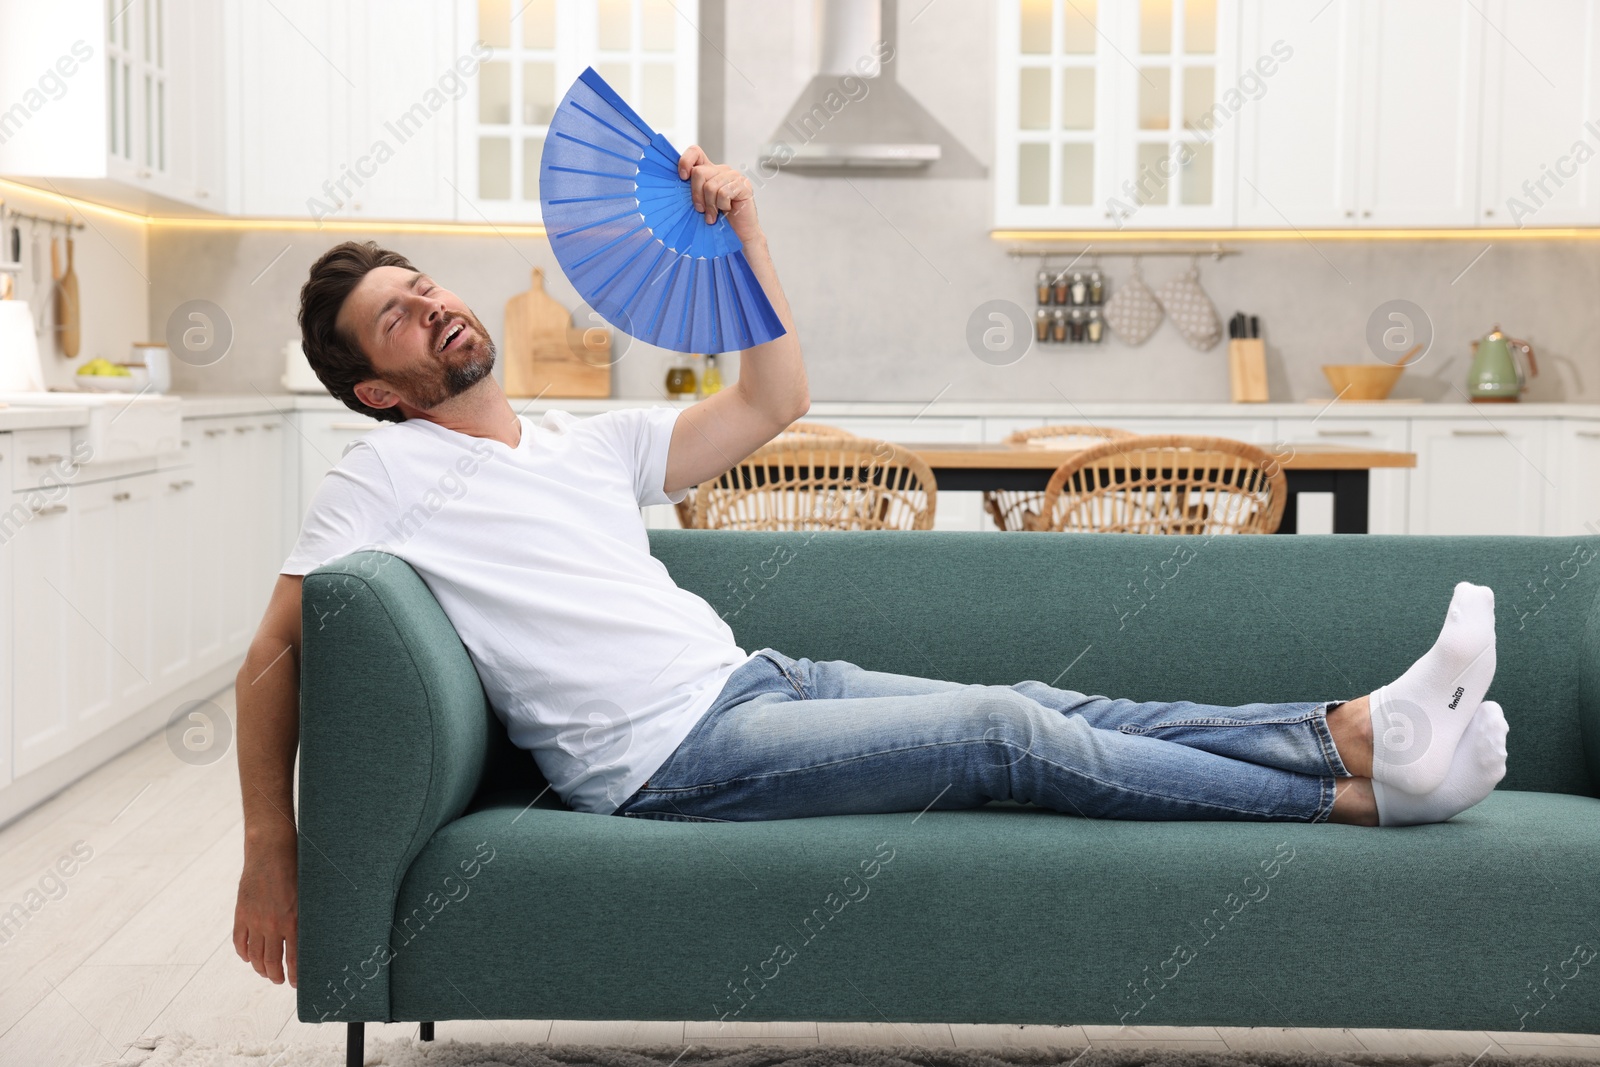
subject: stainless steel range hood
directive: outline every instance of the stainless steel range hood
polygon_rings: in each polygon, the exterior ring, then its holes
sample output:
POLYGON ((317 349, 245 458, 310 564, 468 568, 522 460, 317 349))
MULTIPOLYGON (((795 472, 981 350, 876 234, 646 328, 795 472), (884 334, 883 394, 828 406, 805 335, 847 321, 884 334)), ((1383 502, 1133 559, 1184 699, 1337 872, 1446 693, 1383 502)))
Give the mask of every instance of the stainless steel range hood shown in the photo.
POLYGON ((894 41, 885 37, 884 0, 814 0, 819 5, 821 50, 818 70, 760 153, 764 166, 803 169, 864 168, 923 169, 941 158, 941 127, 894 78, 894 41))

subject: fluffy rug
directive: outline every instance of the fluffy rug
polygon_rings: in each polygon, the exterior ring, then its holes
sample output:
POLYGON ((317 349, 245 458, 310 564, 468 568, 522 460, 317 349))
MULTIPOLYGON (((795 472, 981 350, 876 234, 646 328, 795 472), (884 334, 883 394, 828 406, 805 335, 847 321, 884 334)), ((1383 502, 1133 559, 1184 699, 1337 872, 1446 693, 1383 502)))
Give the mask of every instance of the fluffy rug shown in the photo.
MULTIPOLYGON (((364 1047, 366 1067, 1147 1067, 1491 1067, 1572 1067, 1583 1060, 1565 1056, 1521 1055, 1401 1055, 1370 1053, 1226 1052, 1085 1047, 1007 1048, 824 1045, 805 1047, 752 1045, 738 1048, 642 1046, 549 1045, 457 1042, 444 1037, 431 1042, 368 1038, 364 1047)), ((262 1045, 212 1046, 178 1033, 138 1044, 116 1063, 144 1067, 338 1067, 344 1063, 343 1050, 289 1046, 279 1041, 262 1045)))

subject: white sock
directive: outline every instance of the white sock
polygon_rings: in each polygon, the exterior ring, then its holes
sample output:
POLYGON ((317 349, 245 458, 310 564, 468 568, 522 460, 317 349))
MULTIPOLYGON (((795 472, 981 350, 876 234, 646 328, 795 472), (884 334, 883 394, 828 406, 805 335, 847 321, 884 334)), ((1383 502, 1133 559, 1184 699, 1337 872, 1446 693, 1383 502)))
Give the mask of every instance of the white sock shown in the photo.
POLYGON ((1443 628, 1434 645, 1397 680, 1374 691, 1369 701, 1373 736, 1373 780, 1419 795, 1431 792, 1445 780, 1457 743, 1491 682, 1496 664, 1493 591, 1487 587, 1462 581, 1456 585, 1443 628))
POLYGON ((1444 782, 1430 793, 1420 796, 1387 786, 1374 779, 1372 785, 1377 804, 1380 826, 1401 826, 1444 821, 1486 798, 1506 772, 1506 741, 1508 725, 1499 704, 1485 700, 1477 708, 1456 750, 1444 782))

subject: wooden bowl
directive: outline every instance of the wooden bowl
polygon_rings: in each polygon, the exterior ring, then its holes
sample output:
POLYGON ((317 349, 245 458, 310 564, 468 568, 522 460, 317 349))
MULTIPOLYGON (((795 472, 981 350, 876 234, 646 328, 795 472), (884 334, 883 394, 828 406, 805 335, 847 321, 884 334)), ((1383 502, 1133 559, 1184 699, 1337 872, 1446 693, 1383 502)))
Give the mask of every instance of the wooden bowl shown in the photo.
POLYGON ((1404 366, 1378 363, 1367 364, 1322 365, 1323 372, 1341 400, 1382 400, 1386 398, 1404 371, 1404 366))

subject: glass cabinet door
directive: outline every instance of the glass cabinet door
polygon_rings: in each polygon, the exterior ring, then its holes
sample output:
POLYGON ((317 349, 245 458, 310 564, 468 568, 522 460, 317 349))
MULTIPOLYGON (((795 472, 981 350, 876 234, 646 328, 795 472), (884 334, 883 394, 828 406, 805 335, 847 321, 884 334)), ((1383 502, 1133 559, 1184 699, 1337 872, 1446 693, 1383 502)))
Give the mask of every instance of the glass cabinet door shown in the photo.
POLYGON ((1102 228, 1229 225, 1232 217, 1232 134, 1229 109, 1219 106, 1219 95, 1231 85, 1237 31, 1236 0, 1001 0, 997 9, 996 226, 1002 228, 1102 228))
POLYGON ((169 96, 168 73, 169 54, 166 0, 106 0, 106 28, 108 163, 112 175, 160 190, 169 175, 169 96))
POLYGON ((548 126, 555 107, 582 70, 592 65, 639 113, 681 151, 696 138, 698 32, 695 6, 658 0, 469 0, 462 4, 464 40, 481 40, 489 49, 461 118, 462 203, 457 210, 458 221, 536 221, 539 217, 538 172, 548 126))

